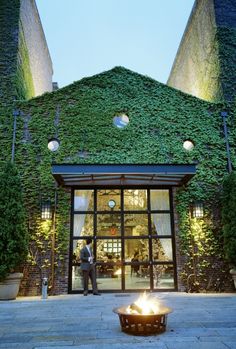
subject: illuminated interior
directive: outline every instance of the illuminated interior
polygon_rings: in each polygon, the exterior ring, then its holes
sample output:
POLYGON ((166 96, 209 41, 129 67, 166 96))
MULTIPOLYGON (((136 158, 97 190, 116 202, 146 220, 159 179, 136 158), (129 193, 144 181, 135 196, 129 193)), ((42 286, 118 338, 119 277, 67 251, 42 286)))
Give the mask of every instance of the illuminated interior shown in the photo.
POLYGON ((176 284, 175 280, 173 248, 172 223, 172 215, 169 189, 108 189, 74 190, 73 213, 73 247, 71 251, 72 268, 71 273, 71 292, 79 292, 83 291, 80 267, 80 251, 85 243, 85 237, 93 237, 93 252, 95 257, 98 287, 101 290, 142 290, 159 289, 174 290, 176 284))

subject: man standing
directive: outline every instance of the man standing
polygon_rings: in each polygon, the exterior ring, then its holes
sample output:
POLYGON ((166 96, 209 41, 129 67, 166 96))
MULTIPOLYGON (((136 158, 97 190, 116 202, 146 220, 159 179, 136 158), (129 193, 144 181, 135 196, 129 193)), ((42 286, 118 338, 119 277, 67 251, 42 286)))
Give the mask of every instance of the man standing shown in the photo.
POLYGON ((96 279, 95 269, 95 265, 93 262, 93 255, 91 247, 92 242, 92 238, 87 238, 86 241, 86 246, 83 247, 80 252, 81 265, 81 269, 83 274, 84 294, 84 296, 88 296, 88 284, 89 278, 90 278, 92 285, 93 291, 93 295, 100 295, 100 293, 98 293, 96 279))

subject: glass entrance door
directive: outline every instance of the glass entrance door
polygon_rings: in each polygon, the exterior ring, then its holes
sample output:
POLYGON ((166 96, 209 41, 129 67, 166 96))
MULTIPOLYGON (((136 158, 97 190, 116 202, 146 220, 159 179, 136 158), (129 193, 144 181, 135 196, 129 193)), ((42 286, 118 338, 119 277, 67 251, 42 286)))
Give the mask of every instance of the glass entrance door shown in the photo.
POLYGON ((84 245, 86 237, 93 237, 93 250, 96 262, 97 281, 99 290, 104 291, 155 290, 175 290, 175 268, 173 248, 174 244, 172 230, 172 214, 170 202, 170 189, 144 189, 111 188, 107 189, 100 189, 74 190, 72 212, 72 229, 69 292, 81 292, 83 288, 80 267, 80 251, 84 245))

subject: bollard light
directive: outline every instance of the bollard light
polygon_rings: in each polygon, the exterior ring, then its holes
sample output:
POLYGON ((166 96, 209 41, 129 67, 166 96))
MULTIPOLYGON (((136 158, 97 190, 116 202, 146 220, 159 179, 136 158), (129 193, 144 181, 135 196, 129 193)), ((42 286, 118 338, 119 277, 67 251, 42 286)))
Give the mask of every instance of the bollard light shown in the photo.
POLYGON ((48 285, 48 278, 44 277, 42 280, 42 297, 40 298, 45 299, 49 298, 48 297, 48 291, 47 293, 48 285))

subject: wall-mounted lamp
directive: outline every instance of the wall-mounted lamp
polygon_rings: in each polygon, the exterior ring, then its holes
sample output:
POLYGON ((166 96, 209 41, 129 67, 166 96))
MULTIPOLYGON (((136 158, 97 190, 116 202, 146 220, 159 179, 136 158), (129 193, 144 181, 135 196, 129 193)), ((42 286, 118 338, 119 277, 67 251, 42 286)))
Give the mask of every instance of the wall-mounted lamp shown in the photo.
POLYGON ((48 140, 48 149, 53 152, 57 151, 59 149, 60 145, 60 141, 56 138, 52 138, 48 140))
POLYGON ((44 200, 41 204, 41 218, 45 220, 53 219, 52 218, 52 216, 51 201, 49 200, 45 201, 44 200))
POLYGON ((183 144, 183 148, 188 151, 189 151, 193 150, 194 146, 195 146, 192 140, 188 139, 186 139, 183 144))
POLYGON ((204 206, 202 201, 197 201, 193 202, 191 209, 192 218, 203 218, 204 214, 204 206))

